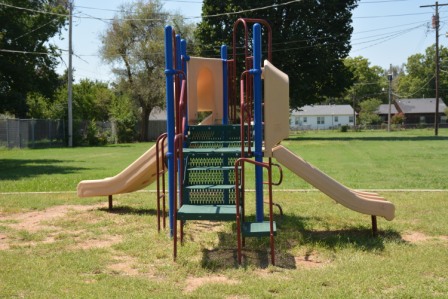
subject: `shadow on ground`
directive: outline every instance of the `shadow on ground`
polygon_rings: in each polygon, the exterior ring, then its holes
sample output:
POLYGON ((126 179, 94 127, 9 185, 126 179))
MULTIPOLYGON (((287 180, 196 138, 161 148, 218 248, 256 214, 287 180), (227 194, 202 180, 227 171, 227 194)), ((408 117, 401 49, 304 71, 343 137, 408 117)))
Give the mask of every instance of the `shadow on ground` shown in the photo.
POLYGON ((114 206, 111 210, 108 208, 100 208, 97 210, 114 214, 124 215, 126 214, 135 215, 157 215, 157 211, 154 209, 139 208, 135 208, 131 206, 114 206))
POLYGON ((0 159, 0 180, 18 180, 24 178, 28 178, 37 176, 41 175, 64 174, 69 174, 77 172, 87 168, 67 166, 63 164, 73 161, 66 160, 48 159, 37 160, 25 159, 0 159))
MULTIPOLYGON (((299 246, 304 246, 308 248, 323 247, 333 251, 339 251, 345 248, 353 248, 367 252, 377 252, 385 249, 385 242, 402 240, 401 236, 397 231, 391 230, 379 231, 377 237, 374 237, 369 222, 364 226, 360 227, 337 229, 327 229, 325 230, 313 228, 311 223, 321 220, 319 217, 304 217, 292 215, 277 216, 277 235, 275 239, 276 266, 287 269, 297 269, 297 258, 289 253, 290 249, 299 246)), ((232 228, 232 233, 224 232, 218 232, 219 243, 215 248, 202 250, 202 258, 201 262, 203 267, 213 271, 222 269, 238 267, 237 256, 236 228, 234 224, 232 228)), ((263 238, 246 238, 246 245, 243 251, 243 268, 252 265, 259 268, 267 268, 270 264, 270 248, 269 237, 263 238)))

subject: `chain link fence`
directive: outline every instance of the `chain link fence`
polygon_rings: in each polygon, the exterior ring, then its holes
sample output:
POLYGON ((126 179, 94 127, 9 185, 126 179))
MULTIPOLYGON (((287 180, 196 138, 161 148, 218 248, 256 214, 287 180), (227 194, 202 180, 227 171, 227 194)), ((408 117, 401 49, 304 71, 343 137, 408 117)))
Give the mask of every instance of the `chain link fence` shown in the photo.
MULTIPOLYGON (((17 119, 0 119, 0 147, 13 148, 31 148, 60 147, 67 146, 67 127, 64 120, 17 119)), ((74 138, 77 146, 90 145, 96 145, 119 142, 117 134, 119 134, 116 122, 93 122, 76 120, 74 123, 74 138)), ((166 131, 166 120, 151 120, 148 124, 148 140, 156 140, 158 136, 166 131)), ((131 142, 136 141, 141 124, 137 123, 131 132, 121 132, 121 134, 128 134, 129 140, 124 142, 131 142)))
POLYGON ((28 119, 0 119, 0 147, 15 148, 31 148, 50 147, 63 146, 65 138, 65 125, 63 120, 50 120, 28 119))

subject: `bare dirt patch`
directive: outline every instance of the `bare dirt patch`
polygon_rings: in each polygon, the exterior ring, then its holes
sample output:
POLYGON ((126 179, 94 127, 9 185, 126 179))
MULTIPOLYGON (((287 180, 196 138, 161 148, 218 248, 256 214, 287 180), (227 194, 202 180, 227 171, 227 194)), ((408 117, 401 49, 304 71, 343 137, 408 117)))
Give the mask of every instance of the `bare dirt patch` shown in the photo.
POLYGON ((104 206, 104 204, 91 206, 89 205, 86 206, 82 205, 64 205, 51 207, 42 211, 37 211, 22 213, 15 214, 10 216, 4 217, 3 220, 12 221, 16 223, 6 224, 14 229, 19 230, 24 230, 30 232, 34 232, 45 229, 51 228, 51 226, 45 225, 41 223, 48 222, 53 220, 59 218, 63 217, 72 211, 87 211, 95 209, 104 206))
POLYGON ((319 258, 313 251, 312 253, 308 253, 303 256, 295 256, 294 258, 296 266, 299 269, 311 269, 320 268, 324 267, 326 263, 319 260, 319 258))
POLYGON ((443 236, 445 235, 439 236, 427 236, 426 234, 419 232, 411 232, 409 233, 403 234, 402 237, 403 240, 412 244, 418 244, 430 241, 438 241, 447 242, 448 240, 448 236, 443 236))
POLYGON ((80 249, 85 250, 103 248, 107 248, 119 243, 122 241, 122 237, 117 235, 114 235, 110 236, 104 236, 104 238, 98 238, 85 240, 81 242, 76 244, 75 249, 80 249))
POLYGON ((114 273, 121 275, 131 276, 135 276, 139 275, 139 271, 136 268, 137 262, 135 258, 128 256, 118 256, 114 258, 115 262, 109 265, 107 268, 114 273))
MULTIPOLYGON (((24 231, 30 233, 36 233, 44 230, 49 233, 45 239, 38 241, 22 242, 19 244, 15 244, 14 238, 5 234, 0 234, 0 250, 5 250, 9 249, 11 245, 30 246, 35 246, 38 244, 46 244, 55 242, 59 234, 79 234, 79 231, 72 232, 65 230, 63 230, 59 227, 47 224, 66 216, 71 212, 84 212, 96 209, 105 206, 103 203, 98 205, 64 205, 51 207, 46 210, 12 214, 2 217, 2 224, 16 231, 24 231)), ((92 246, 104 246, 100 244, 100 245, 93 244, 92 246)))
POLYGON ((184 293, 189 293, 193 292, 200 287, 206 284, 236 284, 241 283, 237 280, 233 279, 220 275, 215 275, 217 276, 197 277, 191 277, 187 278, 186 282, 187 286, 184 289, 184 293))
POLYGON ((6 234, 0 234, 0 250, 5 250, 9 249, 9 247, 8 238, 6 234))
POLYGON ((430 237, 420 232, 412 232, 402 235, 402 239, 407 242, 414 244, 417 243, 421 243, 427 241, 430 237))

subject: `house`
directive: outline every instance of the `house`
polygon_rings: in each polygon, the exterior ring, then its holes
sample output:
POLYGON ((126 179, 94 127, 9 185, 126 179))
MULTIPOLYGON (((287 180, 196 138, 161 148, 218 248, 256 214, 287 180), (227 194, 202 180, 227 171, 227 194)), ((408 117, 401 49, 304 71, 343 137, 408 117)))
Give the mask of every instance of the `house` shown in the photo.
MULTIPOLYGON (((388 121, 389 108, 389 104, 382 104, 378 107, 377 112, 377 114, 380 116, 383 123, 387 123, 388 121)), ((390 108, 391 119, 395 114, 398 114, 399 113, 394 104, 391 104, 390 106, 391 110, 390 108)))
POLYGON ((156 140, 160 134, 166 132, 166 123, 167 117, 166 110, 158 107, 157 107, 153 109, 152 110, 149 116, 148 127, 148 139, 151 140, 156 140))
MULTIPOLYGON (((395 104, 397 111, 403 113, 405 117, 405 124, 432 124, 435 122, 436 98, 423 98, 418 99, 414 98, 412 99, 400 99, 395 101, 395 104)), ((439 99, 439 108, 438 115, 440 124, 447 124, 447 117, 445 114, 446 106, 442 99, 439 99)))
POLYGON ((355 110, 349 105, 307 105, 296 110, 293 110, 290 115, 290 125, 291 129, 330 129, 339 127, 345 125, 353 126, 354 124, 355 110))

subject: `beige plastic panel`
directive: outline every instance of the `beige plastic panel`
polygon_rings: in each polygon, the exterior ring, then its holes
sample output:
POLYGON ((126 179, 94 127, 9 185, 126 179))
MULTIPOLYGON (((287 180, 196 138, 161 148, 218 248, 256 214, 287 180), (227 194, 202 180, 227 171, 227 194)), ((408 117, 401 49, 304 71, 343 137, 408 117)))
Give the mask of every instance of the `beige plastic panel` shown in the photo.
POLYGON ((222 59, 215 59, 194 57, 190 57, 190 59, 187 63, 187 84, 188 106, 188 115, 190 124, 197 124, 198 112, 203 111, 212 111, 212 116, 211 123, 220 123, 223 116, 223 106, 222 108, 223 98, 222 69, 222 59))
POLYGON ((264 121, 265 146, 264 157, 272 157, 272 148, 278 144, 289 135, 289 79, 287 75, 278 69, 272 64, 269 61, 265 60, 263 73, 264 81, 264 121))
POLYGON ((395 207, 391 202, 387 201, 382 197, 375 193, 357 191, 348 188, 336 181, 284 147, 280 145, 273 149, 273 156, 282 164, 297 175, 318 189, 337 202, 348 208, 357 212, 369 215, 381 216, 390 221, 395 217, 395 207))
POLYGON ((84 180, 79 183, 77 187, 77 193, 79 197, 107 196, 117 194, 133 192, 144 188, 156 180, 157 171, 156 154, 156 147, 155 145, 146 152, 116 176, 108 178, 96 180, 84 180))

